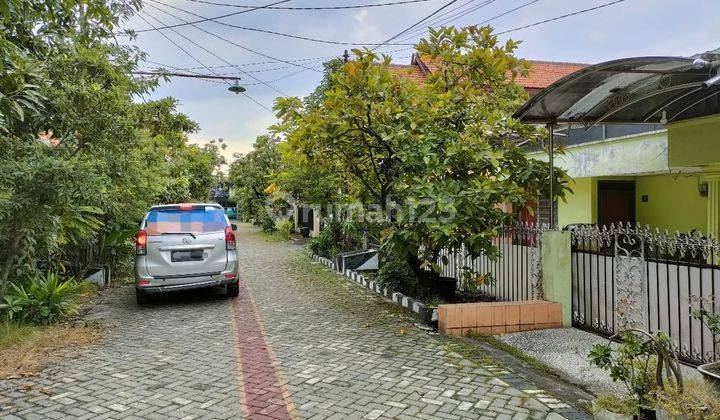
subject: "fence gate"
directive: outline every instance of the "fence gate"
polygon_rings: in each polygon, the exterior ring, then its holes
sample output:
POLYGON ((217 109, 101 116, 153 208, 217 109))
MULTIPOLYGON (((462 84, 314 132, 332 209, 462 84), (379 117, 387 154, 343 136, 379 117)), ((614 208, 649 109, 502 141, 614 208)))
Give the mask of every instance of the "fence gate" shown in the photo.
POLYGON ((691 364, 698 364, 719 360, 716 337, 698 320, 691 316, 692 310, 699 307, 719 314, 720 308, 715 295, 720 286, 720 266, 718 262, 720 243, 713 238, 703 236, 697 232, 671 234, 643 226, 622 225, 601 227, 586 225, 571 228, 572 256, 572 298, 574 326, 607 336, 628 327, 640 328, 651 332, 664 331, 670 336, 682 360, 691 364))

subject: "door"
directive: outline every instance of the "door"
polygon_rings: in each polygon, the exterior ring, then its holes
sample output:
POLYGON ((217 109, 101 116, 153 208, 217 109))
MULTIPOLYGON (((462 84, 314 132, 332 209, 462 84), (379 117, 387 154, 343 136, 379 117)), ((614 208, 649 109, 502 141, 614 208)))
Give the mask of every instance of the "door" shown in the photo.
POLYGON ((630 223, 634 224, 636 222, 635 201, 635 181, 598 181, 598 226, 622 223, 630 223))

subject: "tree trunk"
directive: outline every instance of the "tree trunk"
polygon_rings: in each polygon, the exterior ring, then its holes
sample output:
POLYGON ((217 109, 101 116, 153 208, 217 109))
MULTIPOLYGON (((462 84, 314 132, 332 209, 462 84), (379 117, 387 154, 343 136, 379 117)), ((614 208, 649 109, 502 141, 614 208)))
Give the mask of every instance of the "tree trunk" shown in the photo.
POLYGON ((22 235, 15 230, 12 233, 11 240, 3 266, 0 272, 0 302, 3 302, 8 283, 9 275, 13 264, 18 253, 22 237, 22 235))

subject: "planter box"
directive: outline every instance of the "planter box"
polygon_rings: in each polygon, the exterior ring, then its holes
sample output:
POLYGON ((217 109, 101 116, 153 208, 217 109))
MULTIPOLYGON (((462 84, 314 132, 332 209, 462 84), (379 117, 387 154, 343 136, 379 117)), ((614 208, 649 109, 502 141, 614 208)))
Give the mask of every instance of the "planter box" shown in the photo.
POLYGON ((440 332, 453 336, 463 336, 470 332, 481 334, 500 334, 562 327, 562 309, 560 304, 539 300, 532 301, 484 302, 440 305, 438 309, 438 324, 440 332))
POLYGON ((698 370, 706 377, 717 383, 720 382, 720 362, 713 362, 698 366, 698 370))

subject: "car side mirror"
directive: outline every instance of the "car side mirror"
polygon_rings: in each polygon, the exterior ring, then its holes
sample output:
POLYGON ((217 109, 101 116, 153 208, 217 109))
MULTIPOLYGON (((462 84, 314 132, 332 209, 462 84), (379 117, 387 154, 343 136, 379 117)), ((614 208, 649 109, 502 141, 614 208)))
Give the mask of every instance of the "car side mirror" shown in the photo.
POLYGON ((231 224, 232 230, 235 231, 238 229, 237 225, 235 224, 231 224))

